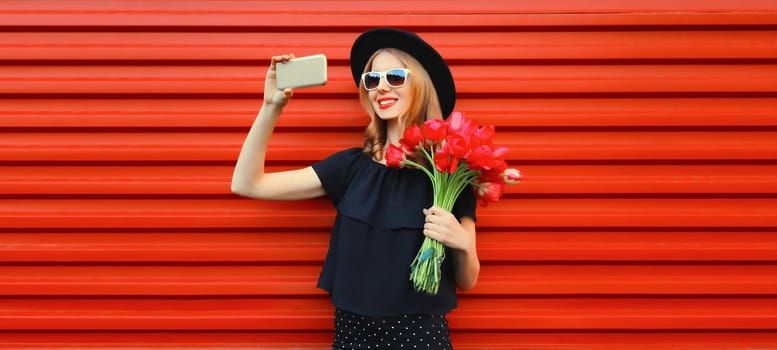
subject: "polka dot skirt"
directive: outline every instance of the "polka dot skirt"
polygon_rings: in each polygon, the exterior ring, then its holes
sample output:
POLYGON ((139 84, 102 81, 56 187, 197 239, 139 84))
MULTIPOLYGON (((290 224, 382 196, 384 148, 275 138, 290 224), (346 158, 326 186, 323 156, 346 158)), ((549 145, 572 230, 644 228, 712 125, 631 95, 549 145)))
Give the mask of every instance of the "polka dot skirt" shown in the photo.
POLYGON ((440 350, 453 349, 450 340, 447 320, 444 315, 427 315, 419 314, 384 317, 370 317, 357 314, 336 308, 335 315, 335 332, 333 346, 334 350, 351 349, 429 349, 440 350))

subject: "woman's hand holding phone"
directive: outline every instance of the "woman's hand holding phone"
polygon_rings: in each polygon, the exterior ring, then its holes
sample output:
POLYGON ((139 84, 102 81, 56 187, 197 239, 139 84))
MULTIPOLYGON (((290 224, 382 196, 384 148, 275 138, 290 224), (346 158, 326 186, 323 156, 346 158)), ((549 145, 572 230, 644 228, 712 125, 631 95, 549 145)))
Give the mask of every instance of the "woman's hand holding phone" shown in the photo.
POLYGON ((293 89, 287 88, 283 90, 279 90, 277 86, 277 64, 280 62, 286 62, 296 57, 292 54, 287 54, 285 55, 273 56, 271 60, 271 64, 266 76, 264 92, 264 103, 281 107, 286 105, 293 94, 293 89))

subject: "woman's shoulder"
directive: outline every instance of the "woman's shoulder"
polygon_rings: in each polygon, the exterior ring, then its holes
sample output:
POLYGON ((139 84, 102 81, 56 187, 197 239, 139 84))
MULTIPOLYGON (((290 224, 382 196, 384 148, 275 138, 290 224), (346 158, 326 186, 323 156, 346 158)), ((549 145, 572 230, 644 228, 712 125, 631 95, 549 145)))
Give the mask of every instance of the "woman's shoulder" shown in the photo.
POLYGON ((367 156, 363 154, 363 149, 358 147, 353 147, 334 152, 330 154, 313 165, 314 168, 329 167, 343 168, 344 166, 348 166, 352 164, 356 161, 360 161, 367 156))
POLYGON ((360 148, 354 147, 338 151, 313 164, 312 167, 319 179, 326 193, 332 200, 335 204, 338 203, 357 172, 362 168, 366 157, 360 148))
POLYGON ((326 159, 330 159, 335 158, 344 161, 351 161, 360 160, 363 158, 367 159, 366 155, 363 148, 357 147, 353 147, 338 151, 328 156, 326 159))

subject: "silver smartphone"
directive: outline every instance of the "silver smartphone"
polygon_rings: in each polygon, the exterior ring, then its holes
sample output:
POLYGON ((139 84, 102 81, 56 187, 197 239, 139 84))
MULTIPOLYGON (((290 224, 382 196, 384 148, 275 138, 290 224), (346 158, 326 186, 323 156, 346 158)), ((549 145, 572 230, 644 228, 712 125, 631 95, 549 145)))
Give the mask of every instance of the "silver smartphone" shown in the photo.
POLYGON ((276 80, 278 89, 282 90, 286 88, 299 88, 326 85, 327 79, 327 60, 325 55, 321 54, 308 56, 292 59, 286 62, 281 62, 276 65, 276 80))

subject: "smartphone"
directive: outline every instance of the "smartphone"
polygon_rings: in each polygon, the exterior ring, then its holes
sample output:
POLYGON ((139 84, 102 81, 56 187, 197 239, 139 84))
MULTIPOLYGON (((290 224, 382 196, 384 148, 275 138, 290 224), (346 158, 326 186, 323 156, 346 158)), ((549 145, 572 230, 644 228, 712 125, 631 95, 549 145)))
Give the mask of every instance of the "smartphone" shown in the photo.
POLYGON ((276 80, 278 89, 282 90, 286 88, 299 88, 325 85, 327 81, 327 60, 325 55, 321 54, 308 56, 292 59, 286 62, 281 62, 276 65, 276 80))

